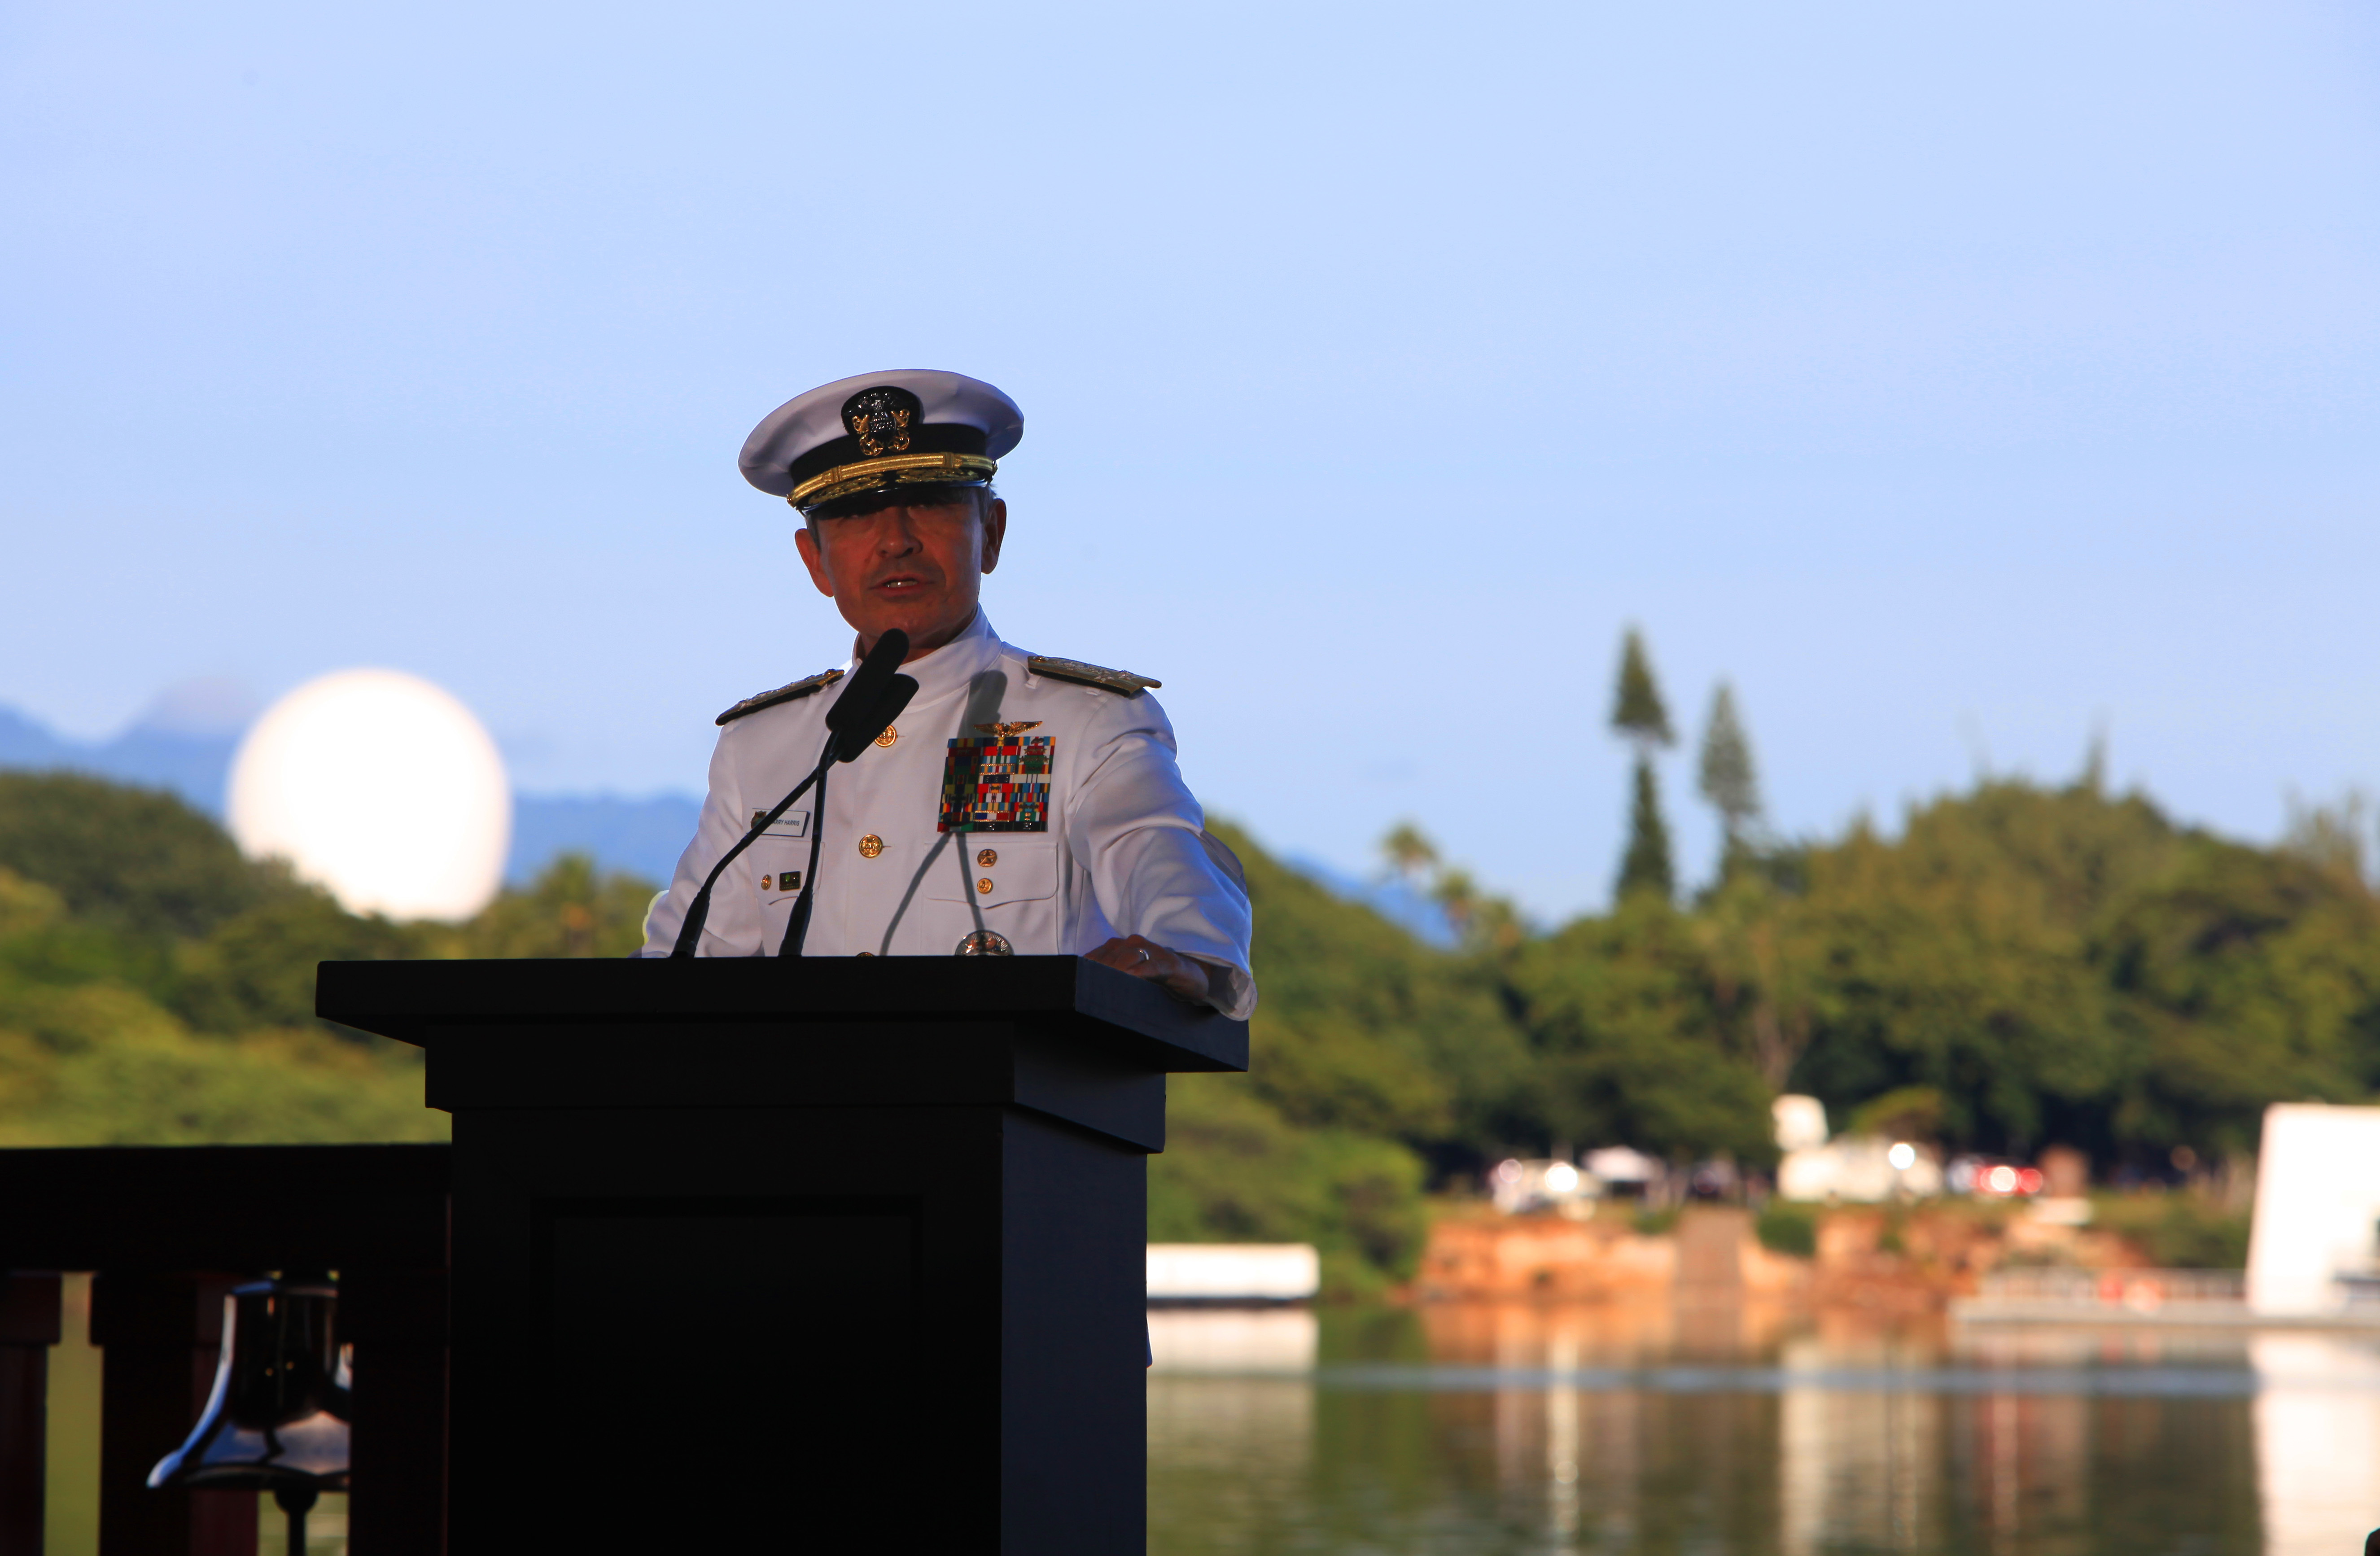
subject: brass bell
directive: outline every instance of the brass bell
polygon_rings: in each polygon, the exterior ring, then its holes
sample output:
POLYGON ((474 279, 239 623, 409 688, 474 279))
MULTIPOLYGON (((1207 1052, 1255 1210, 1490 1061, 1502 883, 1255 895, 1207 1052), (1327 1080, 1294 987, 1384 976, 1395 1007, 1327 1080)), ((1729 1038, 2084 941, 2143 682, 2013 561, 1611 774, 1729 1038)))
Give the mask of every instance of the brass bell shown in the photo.
POLYGON ((337 1287, 326 1278, 291 1277, 242 1284, 226 1296, 220 1358, 208 1403, 185 1443, 158 1463, 148 1477, 149 1486, 270 1491, 288 1517, 291 1556, 303 1556, 305 1514, 320 1491, 346 1489, 349 1471, 351 1349, 336 1336, 337 1287))

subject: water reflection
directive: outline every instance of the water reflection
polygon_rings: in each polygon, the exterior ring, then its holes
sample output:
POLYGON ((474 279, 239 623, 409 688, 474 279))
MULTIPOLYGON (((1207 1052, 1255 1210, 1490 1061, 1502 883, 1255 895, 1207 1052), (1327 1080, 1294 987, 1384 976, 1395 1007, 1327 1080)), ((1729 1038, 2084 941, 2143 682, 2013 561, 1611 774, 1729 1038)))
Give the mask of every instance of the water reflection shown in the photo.
POLYGON ((1841 1312, 1813 1319, 1753 1304, 1709 1307, 1449 1304, 1396 1313, 1325 1313, 1306 1331, 1280 1322, 1242 1331, 1252 1350, 1236 1361, 1224 1315, 1178 1315, 1150 1378, 1151 1552, 1737 1552, 1802 1556, 1897 1551, 1990 1555, 2351 1556, 2380 1520, 2380 1342, 2356 1336, 2170 1331, 1958 1331, 1935 1320, 1889 1321, 1841 1312), (1285 1369, 1302 1345, 1315 1358, 1310 1374, 1285 1369))
POLYGON ((2267 1556, 2313 1556, 2354 1549, 2345 1536, 2377 1524, 2374 1465, 2380 1464, 2380 1347, 2319 1335, 2268 1332, 2250 1341, 2250 1355, 2262 1383, 2253 1404, 2258 1477, 2265 1514, 2267 1556))
POLYGON ((1148 1321, 1152 1366, 1165 1374, 1203 1373, 1305 1375, 1314 1368, 1318 1357, 1318 1326, 1316 1313, 1305 1307, 1249 1308, 1160 1308, 1149 1311, 1148 1321))

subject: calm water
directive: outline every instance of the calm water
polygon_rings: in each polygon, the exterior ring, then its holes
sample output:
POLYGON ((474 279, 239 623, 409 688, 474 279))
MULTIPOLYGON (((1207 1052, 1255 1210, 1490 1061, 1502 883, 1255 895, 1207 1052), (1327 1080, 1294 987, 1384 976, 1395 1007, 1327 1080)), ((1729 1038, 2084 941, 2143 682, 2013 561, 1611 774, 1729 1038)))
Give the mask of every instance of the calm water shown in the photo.
POLYGON ((1154 1313, 1149 1400, 1151 1556, 1220 1552, 1670 1552, 1725 1553, 1941 1552, 1988 1556, 2355 1556, 2380 1518, 2380 1338, 2279 1333, 1962 1330, 1944 1323, 1795 1319, 1755 1312, 1447 1305, 1410 1313, 1154 1313))
MULTIPOLYGON (((2380 1525, 2380 1336, 1960 1330, 1939 1322, 1802 1321, 1755 1310, 1442 1305, 1411 1312, 1152 1313, 1159 1364, 1148 1378, 1151 1555, 1620 1552, 1803 1556, 1884 1551, 2032 1556, 2358 1556, 2364 1532, 2380 1525)), ((81 1341, 88 1282, 68 1288, 69 1343, 55 1354, 50 1556, 94 1552, 98 1355, 81 1341)), ((310 1556, 341 1556, 341 1499, 326 1499, 310 1556)), ((280 1556, 270 1515, 260 1546, 280 1556)))

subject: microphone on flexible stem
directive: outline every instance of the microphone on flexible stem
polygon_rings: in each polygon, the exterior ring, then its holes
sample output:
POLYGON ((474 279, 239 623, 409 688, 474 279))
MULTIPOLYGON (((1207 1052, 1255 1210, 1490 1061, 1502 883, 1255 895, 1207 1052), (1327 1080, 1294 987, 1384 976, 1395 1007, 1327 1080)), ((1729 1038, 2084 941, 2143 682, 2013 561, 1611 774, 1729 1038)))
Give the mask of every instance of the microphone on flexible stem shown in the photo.
MULTIPOLYGON (((670 955, 673 959, 693 957, 705 925, 716 882, 729 864, 776 822, 795 799, 816 784, 821 791, 814 821, 822 826, 824 773, 836 760, 850 761, 895 718, 917 688, 914 679, 894 674, 907 653, 907 635, 895 628, 883 634, 828 712, 829 739, 816 768, 770 810, 757 818, 742 838, 716 862, 692 901, 670 955), (888 704, 880 718, 869 724, 863 715, 870 700, 888 704), (844 749, 846 732, 864 723, 867 730, 844 749), (901 687, 896 699, 887 695, 901 687)), ((816 876, 820 827, 814 825, 809 869, 805 882, 816 876)), ((797 903, 796 919, 807 919, 808 889, 797 903)))
POLYGON ((823 768, 815 770, 765 814, 759 816, 742 838, 719 858, 692 901, 670 954, 673 959, 693 957, 705 925, 715 884, 726 867, 781 818, 794 801, 819 781, 823 768))
POLYGON ((818 791, 808 869, 780 947, 779 956, 801 956, 811 913, 824 827, 828 772, 836 762, 850 762, 873 743, 906 706, 919 687, 914 678, 894 673, 908 652, 907 635, 892 628, 881 637, 826 717, 831 733, 817 772, 818 791))
POLYGON ((895 675, 909 651, 909 638, 904 631, 894 628, 886 630, 871 649, 826 715, 827 727, 837 739, 830 743, 836 760, 850 761, 880 734, 917 688, 915 680, 895 675), (895 681, 905 681, 908 688, 890 709, 880 710, 877 705, 895 681))

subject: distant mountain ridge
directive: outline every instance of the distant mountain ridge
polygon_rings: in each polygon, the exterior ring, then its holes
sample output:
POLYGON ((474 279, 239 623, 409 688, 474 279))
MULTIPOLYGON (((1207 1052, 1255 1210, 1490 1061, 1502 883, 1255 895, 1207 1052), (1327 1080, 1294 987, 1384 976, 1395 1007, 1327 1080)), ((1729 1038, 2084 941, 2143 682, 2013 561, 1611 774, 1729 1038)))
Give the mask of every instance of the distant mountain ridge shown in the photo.
POLYGON ((1444 949, 1455 946, 1460 941, 1442 906, 1408 881, 1394 877, 1379 881, 1368 880, 1342 871, 1311 857, 1298 854, 1281 854, 1281 862, 1312 880, 1343 900, 1366 906, 1426 943, 1444 949))
MULTIPOLYGON (((170 699, 109 741, 91 743, 68 739, 14 709, 0 706, 0 769, 77 771, 128 784, 167 790, 220 821, 225 815, 229 769, 245 728, 208 728, 197 718, 178 728, 170 699)), ((508 885, 526 886, 558 855, 574 852, 590 856, 601 869, 623 871, 665 885, 695 829, 701 804, 698 796, 673 793, 648 796, 516 794, 505 876, 508 885)), ((1440 907, 1404 881, 1369 881, 1307 857, 1292 855, 1286 862, 1344 900, 1367 906, 1427 942, 1444 947, 1456 940, 1440 907)))
MULTIPOLYGON (((686 843, 693 835, 700 801, 695 796, 667 794, 640 798, 608 796, 547 796, 516 794, 506 883, 524 886, 560 853, 589 854, 601 869, 629 873, 666 884, 686 843)), ((131 784, 167 790, 219 821, 224 817, 229 772, 242 732, 174 727, 147 716, 108 741, 84 743, 63 736, 17 710, 0 706, 0 769, 76 771, 131 784)))
POLYGON ((140 722, 108 741, 90 744, 69 740, 12 709, 0 707, 0 767, 21 769, 67 769, 152 787, 168 788, 196 808, 219 818, 223 815, 229 765, 239 735, 188 733, 140 722))
POLYGON ((701 800, 690 796, 666 794, 640 798, 608 796, 516 796, 507 875, 509 884, 525 884, 557 855, 573 852, 590 855, 601 869, 625 871, 662 886, 669 882, 679 857, 695 833, 701 800))

